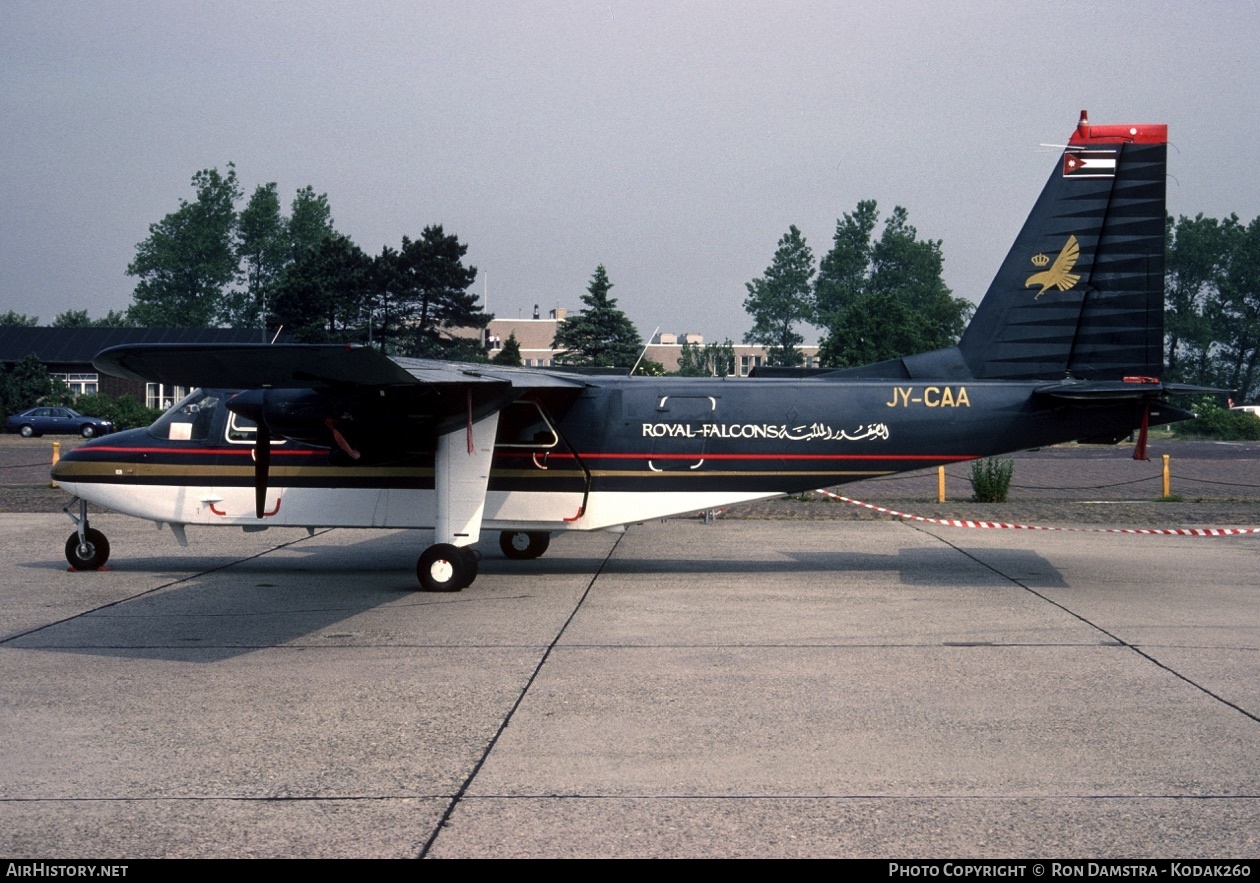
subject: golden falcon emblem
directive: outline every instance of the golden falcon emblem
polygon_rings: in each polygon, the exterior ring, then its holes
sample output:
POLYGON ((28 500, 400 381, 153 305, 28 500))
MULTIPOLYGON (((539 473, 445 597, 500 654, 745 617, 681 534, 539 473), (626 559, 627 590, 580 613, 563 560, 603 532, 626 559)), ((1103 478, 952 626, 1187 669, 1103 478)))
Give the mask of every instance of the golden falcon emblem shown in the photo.
POLYGON ((1026 280, 1025 287, 1040 285, 1040 290, 1034 299, 1039 299, 1041 295, 1051 288, 1056 288, 1063 292, 1071 289, 1080 279, 1080 275, 1072 273, 1080 255, 1080 247, 1075 235, 1070 235, 1065 245, 1049 270, 1042 271, 1034 274, 1026 280))

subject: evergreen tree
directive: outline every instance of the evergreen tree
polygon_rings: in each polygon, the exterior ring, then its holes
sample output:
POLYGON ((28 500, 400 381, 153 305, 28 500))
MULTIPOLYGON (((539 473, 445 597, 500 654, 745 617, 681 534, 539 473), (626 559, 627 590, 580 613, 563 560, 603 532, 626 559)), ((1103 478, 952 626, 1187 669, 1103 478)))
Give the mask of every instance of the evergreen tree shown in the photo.
POLYGON ((799 348, 805 338, 795 330, 797 326, 809 320, 813 314, 811 280, 815 273, 812 253, 798 229, 793 225, 780 240, 772 262, 762 277, 745 284, 749 295, 743 305, 754 321, 753 327, 744 337, 744 343, 763 345, 768 348, 768 365, 793 366, 803 364, 803 355, 799 348))
POLYGON ((372 261, 347 236, 335 234, 324 239, 313 252, 308 252, 288 270, 272 301, 269 321, 272 326, 287 328, 299 342, 315 343, 330 342, 356 342, 362 339, 361 326, 364 300, 369 289, 372 261))
POLYGON ((476 267, 464 267, 463 260, 468 248, 456 236, 445 234, 441 225, 425 227, 417 241, 404 237, 399 251, 385 249, 379 261, 375 306, 380 338, 396 340, 395 348, 406 354, 424 357, 481 360, 485 358, 478 343, 450 336, 450 330, 456 328, 484 328, 493 316, 482 311, 476 294, 469 291, 476 278, 476 267))
POLYGON ((585 309, 578 315, 559 323, 552 346, 564 351, 557 356, 557 361, 564 364, 587 367, 623 367, 628 369, 634 365, 642 349, 642 341, 633 324, 616 305, 618 301, 608 296, 612 286, 605 268, 601 263, 597 268, 582 299, 585 309))
POLYGON ((513 331, 500 350, 490 361, 494 364, 509 366, 522 366, 522 359, 519 343, 513 331))

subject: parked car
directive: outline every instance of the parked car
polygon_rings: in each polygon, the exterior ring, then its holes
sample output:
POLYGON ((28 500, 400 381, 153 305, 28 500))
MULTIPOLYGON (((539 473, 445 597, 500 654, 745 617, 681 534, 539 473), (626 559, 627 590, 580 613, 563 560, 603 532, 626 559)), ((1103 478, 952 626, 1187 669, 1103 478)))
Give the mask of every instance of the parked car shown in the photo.
POLYGON ((18 433, 24 437, 34 437, 45 433, 56 434, 78 434, 88 438, 109 433, 114 430, 114 424, 110 421, 102 418, 83 415, 70 408, 62 407, 36 407, 8 417, 5 423, 5 431, 18 433))
POLYGON ((1243 412, 1248 413, 1260 419, 1260 405, 1242 405, 1240 406, 1234 406, 1229 409, 1232 411, 1243 412))

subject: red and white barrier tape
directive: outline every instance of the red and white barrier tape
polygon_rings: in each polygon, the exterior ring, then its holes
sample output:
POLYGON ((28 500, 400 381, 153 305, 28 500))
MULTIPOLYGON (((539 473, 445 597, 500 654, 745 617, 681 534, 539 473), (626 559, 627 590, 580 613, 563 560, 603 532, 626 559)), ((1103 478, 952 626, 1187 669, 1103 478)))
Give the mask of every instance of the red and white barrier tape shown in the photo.
POLYGON ((1084 532, 1205 537, 1236 536, 1260 534, 1260 528, 1194 528, 1190 529, 1130 528, 1097 528, 1044 526, 996 522, 932 518, 905 513, 842 496, 820 488, 817 493, 874 511, 903 519, 952 527, 1069 532, 1084 532))

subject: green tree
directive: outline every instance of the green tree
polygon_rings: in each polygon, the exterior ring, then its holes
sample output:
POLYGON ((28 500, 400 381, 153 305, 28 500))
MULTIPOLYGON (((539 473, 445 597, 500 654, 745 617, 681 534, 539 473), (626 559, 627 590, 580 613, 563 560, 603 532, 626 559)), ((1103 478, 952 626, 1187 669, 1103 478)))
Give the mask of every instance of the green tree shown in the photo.
POLYGON ((56 316, 52 322, 50 327, 61 328, 69 328, 92 327, 94 323, 90 318, 86 310, 67 310, 56 316))
MULTIPOLYGON (((373 261, 368 292, 364 305, 364 318, 367 328, 367 337, 370 342, 385 351, 397 352, 403 345, 399 341, 414 314, 412 282, 403 266, 403 258, 399 250, 386 246, 373 261)), ((403 244, 404 248, 410 245, 410 240, 404 236, 403 244)))
POLYGON ((56 393, 67 388, 51 377, 44 364, 33 354, 29 354, 14 364, 11 370, 5 372, 0 364, 0 412, 6 416, 29 408, 37 404, 48 403, 55 398, 59 398, 56 393))
POLYGON ((95 327, 109 327, 113 328, 130 327, 136 327, 136 322, 129 315, 127 311, 117 311, 110 309, 103 318, 94 321, 95 327))
POLYGON ((451 337, 450 330, 456 328, 484 328, 493 316, 482 311, 476 294, 467 290, 475 283, 476 267, 465 267, 462 260, 468 249, 455 235, 446 235, 441 225, 426 227, 417 241, 404 237, 399 251, 385 250, 379 260, 385 265, 378 273, 389 282, 376 293, 381 329, 398 328, 393 333, 403 354, 432 358, 485 359, 478 341, 451 337))
POLYGON ((21 314, 9 309, 6 313, 0 315, 0 327, 39 327, 39 317, 33 315, 21 314))
POLYGON ((801 324, 809 321, 813 314, 811 281, 815 273, 812 253, 798 229, 793 225, 780 240, 772 262, 761 277, 746 283, 748 294, 743 306, 753 319, 753 327, 744 337, 744 342, 768 347, 768 364, 775 366, 795 366, 803 363, 803 354, 799 348, 805 338, 795 329, 801 324))
POLYGON ((557 361, 563 364, 587 367, 613 367, 632 368, 642 349, 642 341, 634 325, 617 306, 617 301, 608 295, 612 286, 605 268, 601 263, 597 268, 582 299, 585 308, 581 313, 558 324, 552 347, 564 351, 557 356, 557 361))
POLYGON ((216 323, 223 311, 225 292, 235 277, 238 261, 233 241, 236 221, 235 202, 240 196, 234 166, 229 163, 226 177, 214 169, 198 171, 191 180, 197 198, 192 202, 181 200, 179 209, 149 227, 150 237, 138 245, 136 257, 127 268, 127 275, 139 277, 129 314, 138 324, 157 327, 209 327, 216 323))
POLYGON ((1174 221, 1171 215, 1166 218, 1165 305, 1166 375, 1173 380, 1211 385, 1221 381, 1216 375, 1213 352, 1217 339, 1224 333, 1225 316, 1221 299, 1220 287, 1228 253, 1231 228, 1237 226, 1237 216, 1232 216, 1223 223, 1214 218, 1206 218, 1200 213, 1192 219, 1182 216, 1174 221))
POLYGON ((271 302, 269 323, 274 327, 282 326, 293 334, 296 341, 312 343, 333 342, 357 342, 363 339, 362 326, 365 299, 370 288, 372 261, 346 236, 335 234, 324 239, 315 250, 307 253, 287 271, 271 302))
POLYGON ((494 364, 509 366, 522 366, 522 360, 519 342, 515 336, 514 332, 511 332, 508 339, 504 343, 502 347, 490 361, 494 364))
POLYGON ((268 312, 268 304, 282 281, 288 263, 294 250, 291 246, 288 225, 282 215, 277 183, 258 186, 237 219, 237 257, 241 264, 241 274, 244 289, 232 293, 225 301, 223 319, 228 325, 238 328, 261 327, 268 312))
POLYGON ((1165 330, 1166 376, 1175 381, 1232 389, 1238 401, 1253 401, 1260 391, 1260 217, 1244 225, 1235 214, 1220 221, 1200 215, 1167 220, 1165 291, 1165 330))
POLYGON ((1224 385, 1234 390, 1245 400, 1251 400, 1257 393, 1257 367, 1260 360, 1260 216, 1245 226, 1236 222, 1229 225, 1226 230, 1228 247, 1219 282, 1223 319, 1219 341, 1220 346, 1218 375, 1224 379, 1224 385))
POLYGON ((306 254, 317 249, 326 238, 334 234, 333 220, 327 194, 315 194, 312 186, 308 185, 297 192, 291 206, 291 213, 287 223, 290 253, 289 258, 291 262, 296 263, 306 254))
POLYGON ((128 317, 125 311, 110 310, 103 319, 91 320, 86 310, 67 310, 55 317, 50 327, 65 328, 102 327, 133 327, 134 323, 128 317))
POLYGON ((684 342, 681 348, 677 373, 680 376, 705 377, 724 377, 734 373, 734 345, 729 339, 720 344, 711 342, 702 346, 684 342))
POLYGON ((868 290, 871 272, 872 254, 872 235, 878 220, 878 209, 875 200, 865 200, 859 202, 854 212, 845 214, 837 221, 831 250, 821 259, 814 287, 814 319, 821 327, 828 328, 848 311, 859 297, 868 290))
POLYGON ((875 200, 860 201, 855 211, 838 219, 831 251, 822 259, 814 291, 814 322, 825 329, 819 355, 822 364, 839 367, 855 366, 950 346, 958 340, 974 307, 966 299, 954 298, 943 280, 943 258, 940 240, 920 240, 903 207, 895 207, 877 240, 873 235, 879 218, 875 200))

